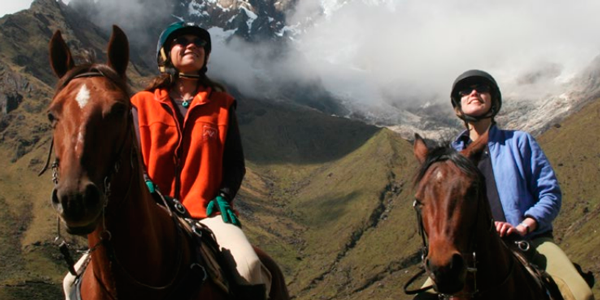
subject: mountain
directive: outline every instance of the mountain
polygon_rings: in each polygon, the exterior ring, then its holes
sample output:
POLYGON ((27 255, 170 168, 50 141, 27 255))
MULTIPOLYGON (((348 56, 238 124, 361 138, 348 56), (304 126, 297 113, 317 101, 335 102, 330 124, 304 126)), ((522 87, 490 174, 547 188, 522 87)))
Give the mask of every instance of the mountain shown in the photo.
POLYGON ((507 111, 498 119, 509 127, 516 128, 531 132, 536 135, 545 132, 561 122, 565 118, 574 113, 580 110, 591 102, 594 101, 600 97, 600 56, 598 56, 579 74, 572 79, 562 85, 563 93, 556 96, 550 95, 546 97, 541 97, 530 102, 522 101, 520 105, 516 105, 508 104, 506 108, 502 109, 507 111))
MULTIPOLYGON (((333 0, 321 1, 309 9, 295 0, 273 1, 214 0, 210 1, 186 0, 149 0, 144 4, 114 1, 103 2, 87 0, 75 0, 68 6, 75 16, 98 26, 100 32, 107 32, 112 24, 118 24, 129 34, 136 64, 135 70, 142 76, 149 76, 155 72, 156 38, 167 24, 177 20, 193 22, 207 28, 213 36, 214 49, 209 66, 209 74, 238 90, 243 94, 258 98, 296 103, 329 114, 349 118, 382 127, 387 127, 399 133, 406 139, 411 139, 414 131, 426 133, 430 138, 444 138, 454 135, 459 124, 450 108, 447 97, 416 94, 402 95, 388 90, 404 88, 402 83, 389 87, 382 87, 383 91, 370 93, 381 93, 381 101, 353 99, 352 86, 346 94, 328 90, 326 78, 320 78, 309 69, 300 70, 294 69, 294 65, 307 65, 316 58, 306 56, 298 50, 300 43, 304 43, 303 35, 312 28, 327 25, 315 23, 317 17, 331 18, 356 2, 364 2, 365 7, 386 7, 386 1, 343 1, 333 0), (296 14, 301 8, 311 13, 296 14)), ((502 114, 498 118, 499 123, 507 128, 516 128, 529 131, 537 135, 598 96, 596 76, 600 67, 600 58, 590 62, 588 68, 568 80, 556 81, 561 67, 553 64, 544 65, 527 73, 518 75, 504 96, 502 114), (543 81, 552 87, 553 91, 537 90, 532 94, 526 93, 543 81)), ((91 28, 84 23, 71 22, 77 31, 91 28)), ((365 73, 349 68, 338 72, 349 72, 368 77, 370 73, 365 73)), ((19 101, 11 95, 11 102, 19 101)))
MULTIPOLYGON (((559 179, 563 193, 563 202, 561 212, 555 223, 555 233, 560 244, 573 260, 582 262, 595 273, 596 279, 600 278, 600 264, 597 251, 600 243, 596 222, 600 213, 600 184, 598 180, 600 176, 600 134, 596 129, 600 124, 600 99, 596 98, 582 108, 576 113, 570 115, 563 121, 554 125, 541 135, 538 139, 546 154, 550 159, 559 179)), ((597 285, 594 293, 598 297, 599 289, 597 285)))
MULTIPOLYGON (((402 286, 418 269, 420 258, 420 241, 413 209, 412 180, 417 167, 410 142, 401 137, 444 123, 446 128, 461 128, 459 123, 447 121, 435 104, 394 108, 408 110, 404 116, 427 126, 410 124, 402 135, 388 129, 370 125, 377 114, 359 113, 341 103, 317 80, 310 82, 289 82, 277 92, 256 95, 226 81, 238 101, 238 115, 247 162, 248 171, 236 202, 246 232, 253 243, 267 250, 284 270, 290 291, 295 299, 411 299, 402 293, 402 286), (437 120, 427 119, 432 114, 437 120)), ((49 173, 38 178, 37 173, 45 162, 51 137, 45 110, 51 99, 56 81, 48 64, 47 43, 53 31, 60 28, 77 58, 92 57, 104 62, 108 32, 94 21, 94 6, 71 6, 52 0, 36 0, 30 9, 0 19, 0 192, 0 299, 61 299, 60 281, 67 270, 54 242, 57 231, 57 218, 49 200, 52 183, 49 173)), ((600 106, 596 62, 572 84, 570 99, 585 99, 565 102, 564 114, 558 119, 547 117, 537 137, 556 170, 564 192, 563 210, 556 222, 556 239, 571 258, 600 277, 597 249, 600 243, 594 224, 600 211, 598 133, 600 106)), ((212 21, 225 31, 230 31, 251 43, 281 43, 285 47, 286 33, 282 11, 293 8, 293 1, 172 1, 169 5, 181 15, 191 11, 198 17, 197 22, 208 22, 202 11, 211 11, 228 16, 212 21)), ((145 44, 140 30, 130 27, 126 32, 133 42, 128 76, 133 90, 139 90, 154 73, 152 41, 145 44)), ((169 20, 161 19, 157 24, 141 30, 154 37, 169 20)), ((83 239, 68 236, 64 231, 60 234, 76 246, 85 247, 83 239)), ((526 115, 526 109, 519 110, 507 104, 508 110, 526 115)), ((268 89, 268 81, 263 81, 257 88, 268 89)), ((431 129, 428 134, 445 135, 431 129)), ((600 288, 595 288, 596 297, 600 297, 600 288)))

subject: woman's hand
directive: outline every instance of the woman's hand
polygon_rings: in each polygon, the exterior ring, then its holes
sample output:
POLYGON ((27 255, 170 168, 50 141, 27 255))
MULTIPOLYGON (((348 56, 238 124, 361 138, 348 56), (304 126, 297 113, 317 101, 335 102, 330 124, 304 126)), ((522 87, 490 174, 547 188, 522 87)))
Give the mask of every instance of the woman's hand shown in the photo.
POLYGON ((500 237, 504 237, 509 235, 513 233, 517 233, 522 236, 527 235, 535 229, 537 225, 537 221, 535 219, 528 217, 521 223, 517 226, 514 226, 509 223, 505 222, 495 221, 495 226, 498 233, 500 237))
POLYGON ((504 237, 514 233, 518 233, 519 235, 524 236, 528 234, 528 230, 524 225, 520 224, 518 226, 514 226, 509 223, 505 222, 495 221, 495 226, 498 233, 500 237, 504 237))
POLYGON ((509 235, 513 233, 517 233, 522 236, 526 235, 526 231, 520 230, 519 230, 518 226, 516 227, 507 222, 505 222, 495 221, 495 224, 496 230, 500 237, 504 237, 509 235))

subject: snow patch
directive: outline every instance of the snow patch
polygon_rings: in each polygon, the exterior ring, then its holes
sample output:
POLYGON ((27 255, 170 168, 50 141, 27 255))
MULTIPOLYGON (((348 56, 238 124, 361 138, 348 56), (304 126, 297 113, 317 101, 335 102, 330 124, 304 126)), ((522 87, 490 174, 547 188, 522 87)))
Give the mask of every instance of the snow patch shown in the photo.
POLYGON ((248 19, 246 22, 246 23, 248 27, 248 33, 252 32, 251 31, 252 25, 253 23, 258 17, 255 13, 251 11, 244 7, 240 7, 240 10, 243 10, 246 14, 248 18, 248 19))

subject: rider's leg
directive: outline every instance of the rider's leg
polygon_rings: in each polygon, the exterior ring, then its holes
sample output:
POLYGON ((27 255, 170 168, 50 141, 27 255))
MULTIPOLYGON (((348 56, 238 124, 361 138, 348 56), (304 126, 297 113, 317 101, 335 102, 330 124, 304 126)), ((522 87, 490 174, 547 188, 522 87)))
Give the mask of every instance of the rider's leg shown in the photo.
POLYGON ((533 245, 539 254, 534 257, 533 262, 537 265, 542 268, 554 278, 565 298, 570 298, 580 300, 593 300, 594 298, 591 290, 584 279, 580 275, 575 268, 570 260, 562 250, 554 242, 552 238, 546 237, 540 237, 532 240, 533 245))
POLYGON ((252 246, 243 232, 240 228, 229 223, 225 223, 220 215, 214 217, 202 219, 200 222, 207 226, 212 230, 219 245, 232 269, 236 271, 235 274, 237 282, 242 285, 265 285, 267 298, 270 290, 271 282, 271 275, 267 268, 261 263, 252 246))
MULTIPOLYGON (((71 295, 79 293, 78 292, 75 288, 75 283, 76 277, 72 274, 69 271, 64 278, 63 281, 63 290, 65 295, 65 299, 67 300, 72 299, 77 299, 77 297, 75 297, 75 298, 71 295)), ((89 253, 85 252, 82 256, 77 262, 74 267, 77 272, 83 272, 83 270, 80 270, 81 266, 87 259, 89 255, 89 253)))

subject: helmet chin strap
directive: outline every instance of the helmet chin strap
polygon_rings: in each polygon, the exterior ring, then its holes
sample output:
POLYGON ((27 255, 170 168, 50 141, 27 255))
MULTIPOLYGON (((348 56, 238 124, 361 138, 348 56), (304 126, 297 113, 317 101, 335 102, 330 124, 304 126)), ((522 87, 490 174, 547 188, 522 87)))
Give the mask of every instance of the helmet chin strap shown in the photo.
POLYGON ((465 126, 467 126, 467 123, 475 123, 488 118, 492 118, 497 114, 495 106, 492 106, 489 111, 485 114, 480 116, 476 116, 470 115, 464 113, 461 106, 459 106, 460 113, 461 113, 459 117, 461 119, 465 122, 465 126))
POLYGON ((182 78, 195 79, 199 79, 200 77, 200 75, 199 74, 189 73, 178 73, 178 77, 182 78))
MULTIPOLYGON (((178 72, 178 77, 182 78, 195 79, 200 79, 206 72, 208 67, 204 66, 198 72, 194 73, 188 73, 178 72)), ((175 70, 178 70, 174 68, 172 68, 175 70)))

